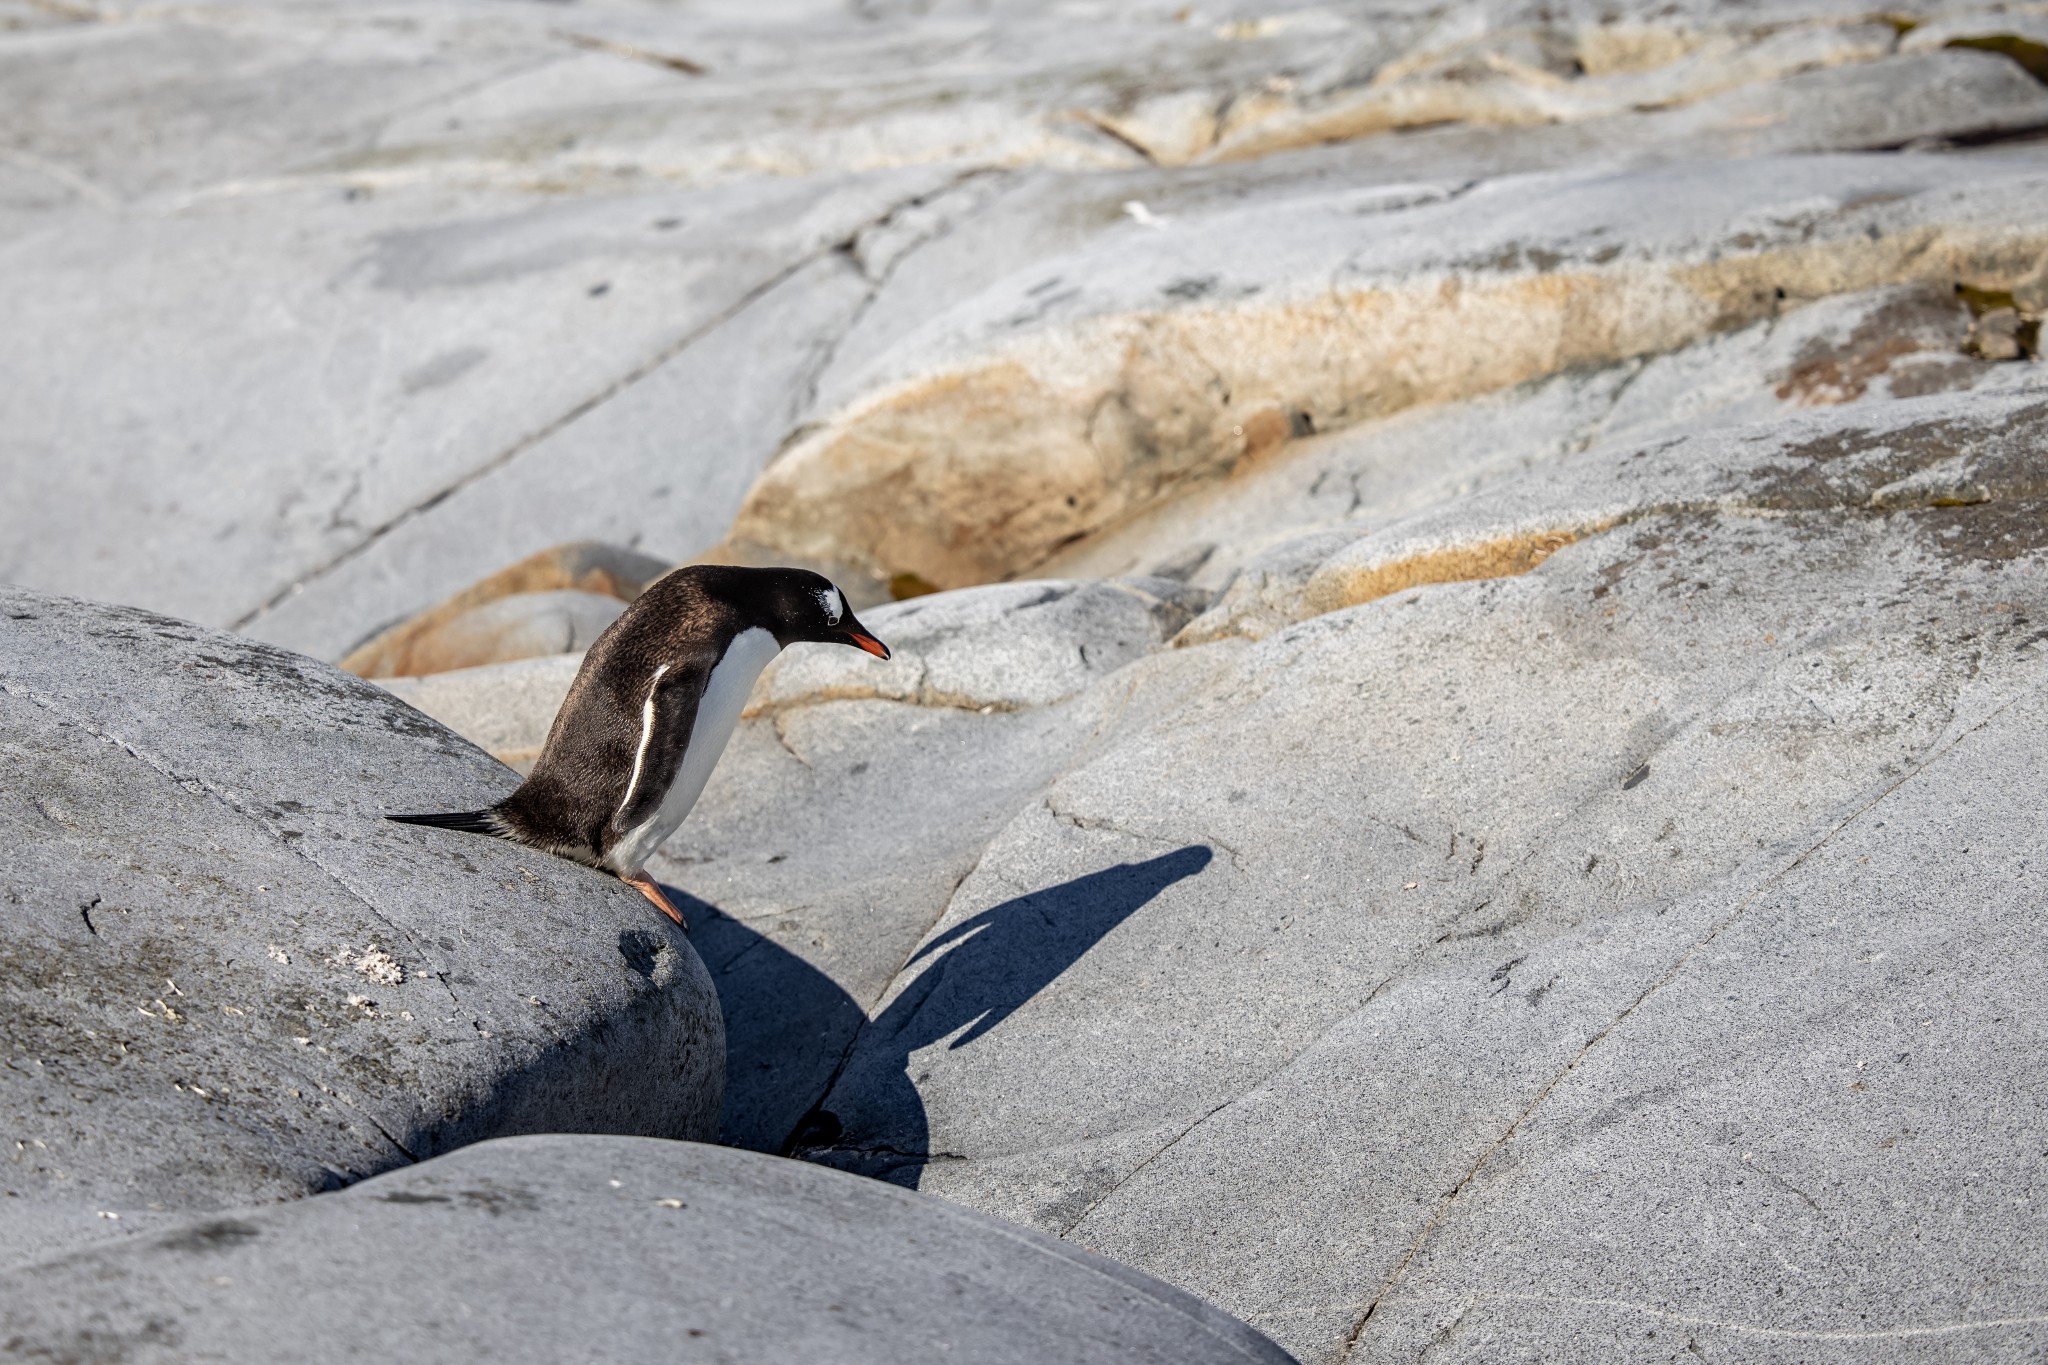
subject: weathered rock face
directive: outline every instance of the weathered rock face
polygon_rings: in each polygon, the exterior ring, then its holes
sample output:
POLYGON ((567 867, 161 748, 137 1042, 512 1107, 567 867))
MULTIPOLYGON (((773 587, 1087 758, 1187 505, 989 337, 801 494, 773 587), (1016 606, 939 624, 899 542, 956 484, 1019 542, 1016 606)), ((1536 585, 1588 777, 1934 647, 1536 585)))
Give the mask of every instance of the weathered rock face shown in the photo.
MULTIPOLYGON (((895 1179, 1110 1252, 1235 1311, 1309 1360, 1408 1359, 1439 1335, 1475 1360, 1693 1333, 1731 1350, 1858 1356, 1888 1334, 2039 1315, 2023 1288, 1978 1313, 1967 1286, 2040 1245, 2028 1208, 1987 1199, 1967 1239, 1930 1244, 1882 1273, 1866 1249, 1901 1244, 1991 1172, 2022 1188, 2042 1174, 2005 1116, 2036 1108, 2010 1049, 2048 1024, 2015 984, 2041 964, 2005 924, 2040 887, 2026 855, 2039 813, 2021 791, 2048 679, 2048 401, 2037 387, 1814 410, 1783 421, 1565 451, 1414 512, 1292 541, 1261 580, 1270 613, 1247 633, 1219 620, 1065 698, 1003 713, 809 693, 765 703, 662 864, 665 876, 722 908, 697 927, 735 1035, 728 1137, 895 1179), (1757 1218, 1779 1235, 1862 1249, 1769 1256, 1757 1218)), ((1577 410, 1541 388, 1435 415, 1548 443, 1577 410)), ((999 658, 1014 632, 1001 616, 947 638, 999 658)), ((1403 448, 1403 418, 1328 443, 1403 448)), ((2023 1343, 2023 1322, 1968 1339, 2023 1343)))
POLYGON ((10 1143, 0 1259, 120 1230, 151 1214, 233 1207, 316 1192, 499 1133, 603 1130, 685 1138, 711 1135, 720 1105, 723 1043, 714 997, 697 956, 640 897, 604 875, 496 841, 389 824, 385 812, 469 808, 507 792, 512 774, 375 687, 296 655, 153 615, 10 589, 0 599, 0 735, 8 777, 0 797, 0 1008, 7 1017, 0 1097, 10 1143))
MULTIPOLYGON (((0 576, 170 606, 385 676, 392 690, 514 764, 530 762, 579 660, 570 591, 618 600, 682 557, 809 562, 836 575, 898 657, 798 646, 771 668, 693 816, 651 865, 688 907, 728 1034, 723 1139, 883 1177, 1110 1253, 1246 1317, 1308 1360, 2016 1357, 2047 1318, 2036 1042, 2037 739, 2048 676, 2047 65, 2040 14, 1933 2, 1882 15, 1829 0, 1560 8, 1480 1, 1387 8, 891 4, 508 10, 455 0, 409 14, 228 3, 199 10, 42 8, 0 39, 2 367, 19 378, 0 443, 24 490, 0 505, 0 576)), ((324 776, 338 806, 221 775, 300 723, 208 709, 198 670, 121 658, 77 716, 153 757, 183 731, 235 821, 189 856, 152 824, 115 832, 148 855, 74 933, 111 941, 104 905, 227 922, 262 902, 179 869, 318 856, 358 895, 293 928, 339 925, 314 961, 218 951, 219 1021, 197 1035, 188 977, 107 1009, 176 1038, 226 1037, 247 969, 314 972, 252 1038, 346 980, 472 960, 484 1071, 632 1050, 598 1025, 666 998, 566 954, 582 1014, 506 1043, 524 995, 485 929, 444 942, 402 913, 455 864, 529 899, 586 881, 495 846, 376 825, 378 809, 472 805, 510 780, 494 768, 402 796, 386 753, 352 731, 324 776)), ((382 995, 355 985, 304 1046, 350 1136, 307 1138, 267 1107, 224 1148, 266 1198, 375 1168, 374 1127, 418 1150, 493 1094, 555 1094, 413 1056, 382 995)), ((221 1087, 181 1060, 165 1102, 283 1104, 248 1065, 221 1087)), ((641 1124, 645 1073, 615 1069, 592 1123, 641 1124)), ((669 938, 614 887, 622 958, 669 938)), ((119 1186, 135 1157, 93 1147, 77 1168, 119 1186)), ((35 753, 86 744, 31 705, 35 753)), ((156 977, 149 956, 100 987, 106 1000, 156 977)), ((208 1172, 147 1174, 218 1205, 208 1172)), ((7 1081, 45 1124, 33 1057, 7 1081)))
POLYGON ((1848 293, 1660 356, 1589 372, 1571 373, 1479 401, 1417 410, 1325 439, 1303 440, 1278 458, 1208 484, 1056 555, 1051 567, 1075 575, 1118 574, 1200 550, 1191 581, 1225 591, 1213 610, 1182 638, 1187 642, 1228 634, 1263 635, 1301 611, 1300 587, 1334 547, 1424 512, 1441 512, 1462 496, 1500 485, 1593 445, 1642 444, 1800 414, 1811 408, 1954 391, 1994 392, 2034 382, 2028 365, 1990 364, 1968 353, 1973 315, 1951 286, 1848 293))
POLYGON ((748 1362, 828 1361, 1145 1362, 1161 1365, 1283 1365, 1291 1358, 1267 1340, 1204 1303, 1105 1258, 936 1201, 805 1165, 714 1147, 616 1137, 545 1136, 487 1142, 321 1199, 189 1223, 166 1233, 0 1276, 0 1352, 12 1359, 109 1357, 135 1362, 274 1358, 283 1340, 300 1361, 558 1362, 566 1358, 748 1362))
MULTIPOLYGON (((2048 1230, 2031 1192, 2041 1180, 2039 1081, 2028 1062, 2048 1033, 2031 984, 2042 958, 2027 925, 2045 890, 2038 855, 2048 831, 2038 796, 2048 699, 2035 669, 2031 690, 1962 708, 1924 762, 1813 838, 1702 903, 1672 908, 1692 925, 1661 945, 1668 967, 1581 939, 1516 964, 1495 1017, 1516 1011, 1515 996, 1580 968, 1619 1007, 1590 1039, 1559 1038, 1560 1078, 1444 1196, 1436 1235, 1418 1241, 1376 1300, 1362 1360, 1408 1360, 1434 1340, 1447 1360, 1566 1355, 1575 1342, 1613 1343, 1612 1360, 1666 1360, 1679 1337, 1705 1355, 1764 1361, 2019 1358, 2040 1347, 2043 1329, 2036 1257, 2048 1230)), ((1415 1071, 1457 1069, 1444 1003, 1410 999, 1389 1010, 1416 1010, 1433 1043, 1415 1071)), ((1342 1058, 1325 1049, 1277 1087, 1316 1086, 1319 1066, 1349 1070, 1371 1051, 1342 1058)), ((1275 1146, 1305 1133, 1293 1126, 1261 1135, 1275 1146)), ((1482 1067, 1527 1065, 1491 1050, 1482 1067)))
MULTIPOLYGON (((2048 122, 2031 17, 1936 1, 1878 21, 1866 5, 1617 4, 1597 13, 1472 0, 1364 12, 1329 6, 855 4, 624 6, 573 16, 459 0, 391 16, 327 0, 290 9, 232 0, 198 9, 108 4, 9 5, 0 34, 0 234, 18 265, 0 280, 0 369, 11 377, 0 455, 18 476, 0 510, 0 579, 175 612, 330 658, 548 545, 595 538, 675 563, 720 541, 745 500, 744 540, 949 586, 1036 566, 1066 533, 1100 528, 1186 478, 1295 436, 1297 421, 1548 374, 1541 334, 1557 320, 1557 364, 1589 363, 1759 316, 1752 294, 1668 275, 1685 254, 1588 262, 1610 242, 1559 241, 1502 196, 1586 193, 1502 177, 1994 139, 2048 122), (1588 317, 1545 313, 1532 264, 1429 271, 1379 238, 1403 218, 1452 245, 1495 216, 1573 263, 1588 317), (1391 318, 1424 346, 1414 374, 1331 373, 1316 317, 1345 330, 1391 318), (943 517, 975 506, 957 488, 1000 466, 985 512, 1008 508, 1029 474, 1055 501, 953 543, 943 517), (782 473, 748 489, 785 446, 806 480, 848 483, 847 527, 817 541, 803 490, 782 473), (1427 324, 1441 311, 1457 335, 1499 336, 1465 378, 1427 324), (1103 276, 1134 254, 1151 260, 1125 297, 1103 276), (1438 311, 1429 290, 1449 280, 1468 286, 1461 306, 1438 311), (1031 340, 1086 360, 1071 375, 1048 366, 1031 340), (890 470, 908 474, 901 506, 888 503, 890 470), (906 526, 900 549, 877 532, 894 515, 906 526)), ((1827 177, 1784 164, 1748 177, 1679 175, 1708 196, 1777 205, 1816 224, 1816 259, 1879 227, 1850 273, 1775 280, 1794 295, 1921 277, 1964 240, 1981 202, 1853 205, 1827 177)), ((1794 228, 1683 222, 1664 212, 1662 243, 1769 256, 1794 228)), ((1650 181, 1603 221, 1642 227, 1650 181)), ((1920 160, 1923 190, 1957 168, 1936 156, 1920 160)))
POLYGON ((2007 292, 2048 258, 2048 236, 2022 227, 2048 209, 2041 162, 1846 159, 1722 163, 1619 176, 1607 171, 1413 187, 1404 196, 1319 186, 1290 200, 1178 218, 1164 234, 1133 226, 990 284, 859 375, 860 398, 768 468, 733 527, 736 541, 885 579, 905 573, 948 587, 1018 574, 1179 487, 1266 457, 1292 438, 1413 407, 1666 352, 1829 295, 1907 283, 1949 290, 1960 280, 2007 292))

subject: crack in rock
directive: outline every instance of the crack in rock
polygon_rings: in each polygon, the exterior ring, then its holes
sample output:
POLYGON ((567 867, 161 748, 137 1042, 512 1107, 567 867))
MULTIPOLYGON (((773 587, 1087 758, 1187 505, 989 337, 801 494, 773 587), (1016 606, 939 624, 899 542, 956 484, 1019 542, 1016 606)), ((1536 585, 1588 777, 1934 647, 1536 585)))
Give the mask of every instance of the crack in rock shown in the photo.
POLYGON ((2048 1315, 2029 1315, 1952 1321, 1881 1328, 1832 1329, 1820 1328, 1779 1328, 1690 1314, 1636 1301, 1590 1296, 1526 1294, 1501 1292, 1476 1295, 1451 1325, 1437 1334, 1439 1340, 1471 1314, 1491 1302, 1579 1308, 1600 1308, 1632 1313, 1687 1326, 1761 1339, 1801 1342, 1879 1342, 1943 1336, 1976 1331, 2032 1327, 2048 1324, 2048 1315))
POLYGON ((1601 1028, 1534 1095, 1526 1106, 1483 1150, 1428 1217, 1378 1292, 1367 1302, 1346 1339, 1337 1360, 1344 1363, 1354 1355, 1377 1308, 1400 1284, 1433 1234, 1450 1215, 1454 1204, 1492 1159, 1599 1046, 1659 992, 1679 978, 1692 960, 1736 923, 1766 893, 1884 801, 1955 751, 1960 744, 2030 694, 2024 691, 2006 700, 1928 755, 1925 760, 1827 830, 1823 835, 1760 881, 1738 904, 1681 953, 1671 966, 1601 1028))
MULTIPOLYGON (((388 917, 376 904, 300 846, 301 840, 290 838, 261 817, 204 779, 181 776, 166 762, 148 754, 55 700, 0 678, 0 691, 19 698, 69 723, 190 793, 208 798, 262 831, 269 839, 314 869, 396 934, 404 938, 420 961, 428 960, 415 935, 388 917)), ((431 972, 441 983, 459 1008, 460 1002, 444 973, 431 972)))
POLYGON ((843 243, 835 243, 806 254, 752 286, 732 304, 667 345, 602 388, 516 440, 496 454, 395 515, 369 529, 362 538, 272 593, 267 599, 235 620, 227 629, 241 633, 296 594, 358 558, 395 531, 505 467, 521 456, 629 389, 729 323, 811 265, 840 249, 843 243))

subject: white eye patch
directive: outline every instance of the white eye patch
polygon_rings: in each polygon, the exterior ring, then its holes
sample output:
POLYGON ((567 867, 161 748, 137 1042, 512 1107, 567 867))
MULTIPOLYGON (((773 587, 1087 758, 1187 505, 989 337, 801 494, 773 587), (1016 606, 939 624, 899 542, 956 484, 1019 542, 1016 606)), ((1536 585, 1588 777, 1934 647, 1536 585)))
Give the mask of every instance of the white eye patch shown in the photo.
POLYGON ((835 625, 841 620, 845 609, 843 598, 836 588, 816 589, 816 595, 827 618, 828 624, 835 625))

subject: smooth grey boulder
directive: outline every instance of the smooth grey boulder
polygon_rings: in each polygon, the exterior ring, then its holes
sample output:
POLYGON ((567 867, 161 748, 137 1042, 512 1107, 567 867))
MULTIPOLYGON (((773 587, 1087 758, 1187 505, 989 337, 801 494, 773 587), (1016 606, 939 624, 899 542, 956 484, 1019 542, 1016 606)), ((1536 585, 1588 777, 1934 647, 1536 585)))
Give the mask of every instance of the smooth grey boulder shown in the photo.
POLYGON ((495 840, 387 823, 385 812, 475 808, 512 788, 514 774, 378 688, 298 655, 135 610, 10 589, 0 591, 0 734, 7 780, 0 794, 0 1104, 12 1149, 0 1175, 0 1259, 122 1230, 155 1211, 204 1210, 299 1197, 498 1134, 541 1131, 610 1131, 673 1137, 711 1136, 721 1102, 723 1038, 715 997, 695 952, 638 894, 591 870, 495 840))
POLYGON ((441 1362, 680 1361, 729 1362, 927 1362, 1218 1365, 1286 1365, 1292 1358, 1264 1337, 1202 1301, 1096 1254, 929 1198, 799 1163, 714 1147, 619 1137, 542 1136, 496 1140, 284 1208, 248 1210, 0 1275, 0 1359, 253 1360, 441 1362))

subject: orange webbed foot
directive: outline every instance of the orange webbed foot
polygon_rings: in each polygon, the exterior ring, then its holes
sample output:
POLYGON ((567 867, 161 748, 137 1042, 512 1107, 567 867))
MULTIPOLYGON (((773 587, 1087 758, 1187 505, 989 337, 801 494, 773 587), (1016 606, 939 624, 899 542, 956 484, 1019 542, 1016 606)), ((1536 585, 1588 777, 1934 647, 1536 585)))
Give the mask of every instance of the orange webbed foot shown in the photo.
POLYGON ((636 889, 678 925, 687 931, 688 926, 684 916, 671 902, 657 883, 641 873, 635 876, 622 876, 621 880, 636 889))

